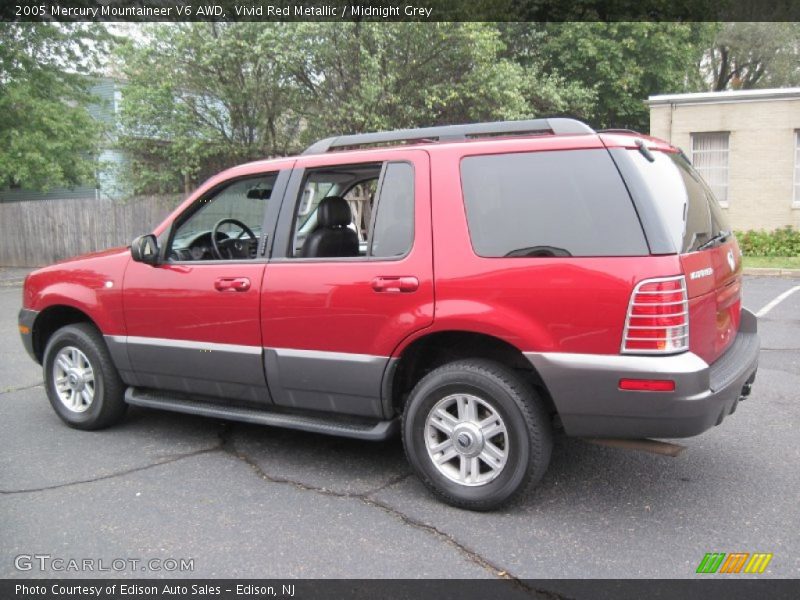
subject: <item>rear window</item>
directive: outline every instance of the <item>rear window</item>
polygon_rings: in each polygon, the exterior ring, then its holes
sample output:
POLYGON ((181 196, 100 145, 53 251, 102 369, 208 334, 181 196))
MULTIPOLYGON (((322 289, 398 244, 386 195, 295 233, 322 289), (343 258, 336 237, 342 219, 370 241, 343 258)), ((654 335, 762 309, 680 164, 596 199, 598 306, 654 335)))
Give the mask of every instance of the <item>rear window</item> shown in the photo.
POLYGON ((731 232, 726 217, 709 187, 685 157, 678 153, 651 152, 655 161, 649 162, 638 150, 631 150, 630 155, 634 163, 641 173, 658 212, 667 228, 676 249, 681 253, 697 251, 710 240, 731 232))
POLYGON ((475 156, 464 158, 461 163, 461 178, 470 235, 475 253, 483 257, 630 256, 648 254, 645 238, 629 195, 611 159, 606 150, 570 150, 475 156))

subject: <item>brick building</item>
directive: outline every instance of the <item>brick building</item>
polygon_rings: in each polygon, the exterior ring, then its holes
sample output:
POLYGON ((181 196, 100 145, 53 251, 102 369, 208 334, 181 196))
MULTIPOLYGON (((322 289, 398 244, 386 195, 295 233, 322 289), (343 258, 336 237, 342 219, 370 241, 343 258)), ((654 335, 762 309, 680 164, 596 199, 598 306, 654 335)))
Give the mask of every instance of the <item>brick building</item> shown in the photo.
POLYGON ((681 147, 712 188, 728 214, 732 227, 737 230, 758 229, 770 230, 790 225, 800 229, 800 88, 771 89, 650 96, 648 103, 650 110, 650 134, 681 147))

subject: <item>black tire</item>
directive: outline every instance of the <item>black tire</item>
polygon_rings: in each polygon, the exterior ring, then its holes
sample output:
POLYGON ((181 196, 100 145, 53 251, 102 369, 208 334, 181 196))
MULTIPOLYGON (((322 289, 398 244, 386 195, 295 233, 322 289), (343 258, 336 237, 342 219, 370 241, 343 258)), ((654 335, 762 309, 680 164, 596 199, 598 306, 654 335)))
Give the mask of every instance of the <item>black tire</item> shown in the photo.
MULTIPOLYGON (((460 508, 483 511, 496 509, 521 497, 541 479, 549 463, 553 444, 550 419, 542 401, 534 388, 512 370, 492 361, 480 359, 454 361, 436 369, 420 380, 413 390, 406 405, 402 421, 402 437, 407 458, 422 482, 436 495, 447 503, 460 508), (507 453, 505 465, 493 479, 480 485, 462 484, 447 477, 435 464, 426 447, 426 421, 430 412, 451 396, 459 394, 472 395, 491 407, 504 421, 507 439, 507 453)), ((460 465, 461 456, 453 458, 460 465)), ((480 469, 485 469, 487 463, 482 463, 480 469)))
POLYGON ((118 422, 124 417, 127 407, 124 398, 125 387, 112 361, 102 336, 92 324, 80 323, 63 327, 55 332, 49 340, 44 355, 43 366, 45 386, 50 403, 57 414, 70 427, 85 430, 95 430, 108 427, 118 422), (54 370, 54 363, 60 351, 68 347, 76 348, 85 356, 94 374, 93 391, 93 399, 82 412, 72 410, 60 399, 56 386, 54 370))

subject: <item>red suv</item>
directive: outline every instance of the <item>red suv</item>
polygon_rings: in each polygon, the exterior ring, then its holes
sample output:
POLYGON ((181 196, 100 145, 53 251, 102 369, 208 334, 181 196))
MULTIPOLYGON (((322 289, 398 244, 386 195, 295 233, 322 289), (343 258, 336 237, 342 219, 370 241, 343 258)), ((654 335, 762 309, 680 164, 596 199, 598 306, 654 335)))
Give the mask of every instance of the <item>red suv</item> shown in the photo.
POLYGON ((206 182, 151 234, 139 237, 132 245, 70 260, 33 272, 26 280, 19 322, 25 347, 44 369, 47 393, 54 410, 69 426, 95 430, 120 420, 129 404, 370 440, 384 440, 400 428, 408 459, 425 484, 448 503, 472 509, 495 509, 541 479, 550 458, 553 430, 595 438, 693 437, 722 421, 750 391, 757 367, 759 341, 755 316, 741 307, 741 259, 738 246, 712 193, 679 150, 662 141, 630 132, 599 132, 568 118, 428 128, 338 137, 317 142, 300 156, 252 163, 227 170, 206 182))

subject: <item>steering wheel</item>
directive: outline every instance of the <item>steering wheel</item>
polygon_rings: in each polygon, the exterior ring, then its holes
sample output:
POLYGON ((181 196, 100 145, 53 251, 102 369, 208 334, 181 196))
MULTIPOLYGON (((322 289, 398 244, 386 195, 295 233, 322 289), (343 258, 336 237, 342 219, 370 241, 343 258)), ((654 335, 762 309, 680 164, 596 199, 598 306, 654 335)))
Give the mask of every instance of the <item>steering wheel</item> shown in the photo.
POLYGON ((216 258, 220 260, 251 257, 249 251, 252 244, 257 244, 258 239, 250 228, 239 220, 231 218, 223 218, 216 223, 213 228, 211 234, 212 249, 216 258), (218 240, 219 228, 225 224, 229 224, 237 226, 242 231, 236 236, 218 240), (245 233, 251 240, 243 240, 242 237, 245 233))

